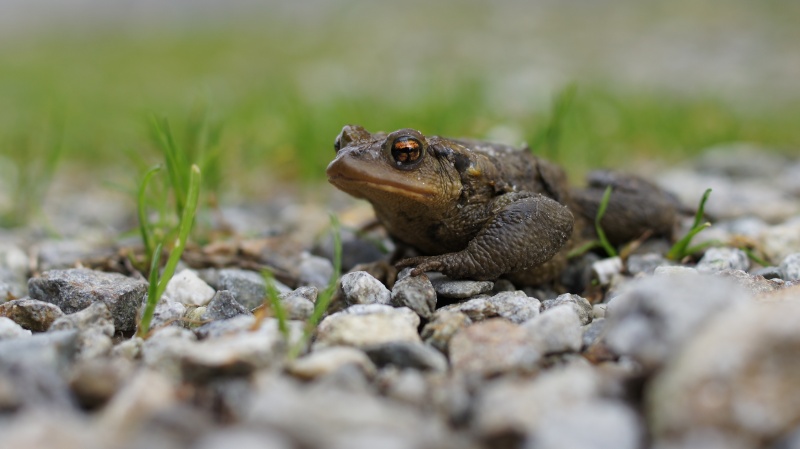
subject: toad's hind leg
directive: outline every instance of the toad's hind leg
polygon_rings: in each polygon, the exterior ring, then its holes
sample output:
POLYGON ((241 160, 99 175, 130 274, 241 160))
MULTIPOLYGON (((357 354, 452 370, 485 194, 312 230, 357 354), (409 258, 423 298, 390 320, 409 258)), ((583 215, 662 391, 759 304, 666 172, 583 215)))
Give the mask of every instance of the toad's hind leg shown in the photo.
POLYGON ((412 274, 417 275, 427 271, 438 271, 452 278, 466 278, 478 280, 494 280, 505 274, 525 270, 531 267, 543 264, 558 254, 572 234, 573 216, 567 207, 543 195, 528 193, 509 193, 497 197, 491 204, 491 217, 479 232, 462 251, 433 256, 418 257, 402 260, 397 264, 398 268, 416 266, 412 274))
MULTIPOLYGON (((637 176, 611 171, 592 171, 587 178, 589 187, 582 189, 576 189, 571 193, 578 212, 590 222, 594 221, 607 186, 612 186, 612 191, 606 211, 601 222, 602 228, 612 244, 622 244, 640 237, 648 231, 656 235, 671 237, 681 206, 676 197, 657 186, 637 176)), ((586 227, 591 231, 592 227, 586 227)))

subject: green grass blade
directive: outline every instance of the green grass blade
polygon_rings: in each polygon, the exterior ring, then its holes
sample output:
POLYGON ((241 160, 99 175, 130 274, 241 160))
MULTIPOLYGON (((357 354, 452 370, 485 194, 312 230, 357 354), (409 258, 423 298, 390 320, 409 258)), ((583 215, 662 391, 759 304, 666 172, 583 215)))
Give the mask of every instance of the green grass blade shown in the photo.
POLYGON ((150 266, 154 253, 152 231, 147 217, 146 206, 146 190, 149 183, 152 178, 157 172, 161 170, 161 165, 157 165, 150 168, 144 175, 138 189, 137 196, 137 211, 140 231, 146 255, 146 264, 150 266))
MULTIPOLYGON (((152 295, 153 300, 153 310, 158 300, 163 294, 169 281, 173 276, 188 239, 192 226, 195 213, 197 209, 201 176, 200 170, 196 165, 192 165, 191 171, 187 203, 179 224, 178 236, 171 251, 163 272, 152 295)), ((149 321, 145 323, 143 319, 140 329, 140 335, 146 335, 149 330, 149 321)), ((152 299, 148 297, 148 307, 152 299)))
POLYGON ((617 257, 617 252, 608 240, 606 235, 602 228, 601 223, 603 217, 606 211, 612 191, 612 186, 607 186, 602 197, 595 220, 595 229, 599 239, 600 244, 603 248, 609 257, 617 257))
POLYGON ((167 119, 159 120, 152 116, 152 126, 158 140, 160 148, 164 157, 167 169, 175 198, 177 215, 182 217, 187 198, 187 183, 183 173, 188 165, 184 158, 180 158, 182 154, 178 149, 176 145, 167 119))
MULTIPOLYGON (((158 285, 158 270, 160 257, 153 257, 150 262, 150 266, 148 278, 149 282, 147 302, 143 314, 137 333, 140 338, 144 338, 149 331, 154 312, 159 299, 159 295, 157 295, 158 285)), ((155 253, 160 256, 162 248, 162 244, 160 243, 156 246, 155 253)))
POLYGON ((693 225, 688 233, 671 247, 666 256, 669 260, 681 260, 691 253, 688 248, 692 238, 704 229, 712 225, 707 222, 702 222, 705 205, 712 190, 709 187, 704 193, 700 201, 698 209, 695 215, 693 225))
POLYGON ((278 328, 284 339, 287 343, 289 340, 288 313, 280 300, 278 292, 275 285, 274 277, 271 271, 265 269, 261 271, 266 284, 266 295, 265 302, 268 302, 273 311, 278 322, 278 328))

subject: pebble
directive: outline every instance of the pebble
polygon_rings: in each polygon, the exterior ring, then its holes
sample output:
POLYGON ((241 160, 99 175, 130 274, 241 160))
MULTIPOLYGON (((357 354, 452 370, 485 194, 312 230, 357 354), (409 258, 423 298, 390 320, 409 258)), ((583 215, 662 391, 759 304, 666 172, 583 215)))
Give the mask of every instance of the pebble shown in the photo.
POLYGON ((356 348, 344 346, 334 346, 316 350, 307 355, 292 361, 287 365, 287 372, 299 378, 309 380, 327 375, 342 368, 343 366, 350 365, 356 366, 366 377, 371 378, 376 374, 377 370, 376 366, 364 352, 356 348))
POLYGON ((284 294, 280 301, 290 320, 306 320, 312 316, 315 306, 313 302, 305 297, 300 295, 284 294))
POLYGON ((495 283, 488 281, 454 280, 440 274, 432 274, 428 275, 431 282, 437 294, 442 297, 447 298, 461 299, 468 298, 491 291, 495 283))
POLYGON ((634 281, 618 296, 612 299, 608 305, 606 342, 610 348, 618 354, 632 357, 646 369, 655 369, 667 361, 709 319, 735 304, 748 301, 751 296, 732 281, 716 276, 685 273, 666 276, 655 276, 634 281))
POLYGON ((606 322, 605 318, 599 318, 594 320, 589 324, 582 327, 582 344, 581 349, 584 350, 591 346, 594 343, 604 334, 606 322))
POLYGON ((540 315, 526 322, 521 326, 527 331, 531 344, 543 355, 566 352, 579 352, 582 345, 582 331, 580 318, 574 307, 567 303, 563 303, 545 311, 540 315))
POLYGON ((442 310, 454 311, 464 313, 474 322, 482 321, 490 318, 501 317, 518 324, 538 316, 540 312, 541 304, 539 300, 528 296, 525 292, 517 290, 510 292, 501 292, 489 297, 482 297, 474 298, 464 302, 449 305, 442 308, 442 310))
POLYGON ((115 273, 108 273, 85 269, 71 269, 67 270, 54 270, 45 272, 39 277, 30 279, 28 285, 31 298, 55 304, 67 315, 84 309, 95 302, 103 302, 111 313, 116 330, 125 332, 135 330, 138 309, 146 293, 148 286, 147 282, 137 280, 115 273))
POLYGON ((741 270, 725 270, 715 273, 716 276, 731 280, 751 295, 756 297, 776 291, 784 287, 783 283, 780 283, 780 279, 770 280, 758 275, 747 273, 741 270))
POLYGON ((472 324, 472 320, 465 314, 457 311, 439 309, 433 316, 433 320, 426 324, 422 330, 421 336, 425 343, 429 344, 445 354, 448 354, 449 342, 453 335, 460 330, 472 324))
POLYGON ((641 422, 636 413, 631 407, 619 401, 596 399, 569 407, 560 407, 543 416, 537 430, 527 442, 524 449, 552 449, 575 448, 612 449, 636 449, 640 447, 644 433, 641 422))
POLYGON ((363 350, 376 366, 380 368, 390 365, 395 366, 401 369, 407 368, 424 371, 442 372, 446 372, 448 368, 448 363, 446 358, 443 354, 432 347, 422 343, 400 342, 391 342, 382 344, 366 346, 363 350))
POLYGON ((50 331, 69 330, 78 330, 78 359, 91 359, 107 355, 111 350, 113 346, 111 338, 114 334, 115 328, 110 311, 103 302, 97 302, 78 312, 60 317, 50 326, 50 331))
POLYGON ((597 279, 600 285, 605 286, 609 284, 614 276, 620 274, 623 268, 622 260, 619 256, 602 259, 591 264, 591 269, 593 274, 593 278, 597 279))
POLYGON ((674 262, 667 259, 660 253, 646 253, 644 254, 631 254, 626 261, 626 268, 627 272, 634 276, 639 275, 653 275, 657 267, 674 265, 674 262))
POLYGON ((298 267, 298 281, 300 286, 310 286, 315 287, 320 290, 327 288, 334 271, 334 267, 329 259, 313 255, 304 251, 300 257, 300 261, 298 267))
POLYGON ((193 330, 198 339, 217 338, 229 334, 240 333, 252 330, 256 323, 256 318, 251 314, 242 314, 230 318, 211 321, 200 326, 193 330))
POLYGON ((205 321, 222 320, 234 317, 240 315, 251 315, 250 311, 239 303, 235 298, 234 294, 227 290, 221 290, 216 292, 208 303, 205 311, 201 317, 205 321))
POLYGON ((581 325, 586 325, 592 321, 593 313, 593 308, 587 299, 575 294, 562 294, 554 299, 542 301, 543 312, 561 305, 568 305, 574 309, 580 320, 581 325))
MULTIPOLYGON (((183 325, 183 318, 187 311, 186 306, 180 302, 174 301, 166 295, 163 295, 156 305, 150 325, 150 330, 172 325, 177 326, 183 325)), ((147 298, 145 297, 141 311, 143 315, 147 298)))
POLYGON ((521 326, 499 318, 494 318, 474 324, 459 331, 451 338, 449 345, 449 358, 454 372, 489 377, 507 372, 532 370, 541 358, 541 352, 532 344, 528 330, 521 326))
POLYGON ((771 441, 794 430, 800 420, 800 398, 796 385, 800 370, 795 354, 800 350, 800 329, 797 325, 797 318, 800 314, 800 301, 764 304, 745 303, 731 308, 703 328, 652 383, 646 392, 648 414, 656 440, 664 443, 689 438, 700 429, 736 437, 744 447, 758 447, 762 441, 771 441))
POLYGON ((419 407, 423 407, 430 401, 430 394, 427 382, 423 373, 417 370, 411 369, 402 369, 382 369, 376 383, 379 383, 381 392, 387 397, 400 402, 410 404, 419 407))
POLYGON ((487 447, 499 447, 502 442, 504 447, 521 447, 525 440, 541 432, 548 416, 556 413, 567 412, 575 406, 596 400, 601 392, 601 383, 598 375, 586 362, 549 370, 532 379, 507 377, 486 385, 477 395, 474 407, 474 416, 470 429, 477 434, 487 447))
POLYGON ((359 306, 351 307, 342 312, 338 312, 327 317, 319 324, 314 348, 339 345, 362 347, 384 343, 408 341, 406 342, 421 342, 417 329, 419 325, 420 320, 417 314, 407 308, 396 308, 374 304, 368 306, 376 306, 373 311, 367 313, 366 308, 360 313, 349 311, 359 306))
POLYGON ((27 298, 23 298, 6 302, 0 305, 0 317, 7 317, 27 330, 38 332, 43 332, 47 330, 55 320, 65 315, 58 306, 47 302, 27 298))
POLYGON ((108 402, 134 373, 134 364, 131 360, 123 358, 93 358, 78 362, 72 369, 69 376, 69 386, 76 399, 82 408, 88 410, 95 410, 108 402))
POLYGON ((696 269, 702 273, 717 272, 725 270, 738 270, 747 271, 750 266, 749 258, 745 252, 737 248, 718 247, 720 248, 709 248, 697 264, 696 269))
POLYGON ((190 269, 183 269, 172 277, 168 283, 164 295, 168 297, 173 301, 180 303, 186 306, 198 306, 205 305, 215 296, 215 290, 199 277, 195 271, 190 269))
POLYGON ((13 339, 22 337, 31 336, 32 334, 31 330, 25 329, 14 321, 4 316, 0 316, 0 341, 2 340, 13 339))
POLYGON ((418 276, 403 276, 401 272, 398 280, 394 285, 391 292, 391 304, 396 307, 407 307, 415 312, 421 317, 427 320, 431 319, 436 309, 437 297, 433 286, 427 275, 423 274, 418 276))
POLYGON ((355 271, 341 276, 341 286, 344 296, 345 304, 348 306, 359 304, 389 304, 391 301, 391 292, 378 280, 366 272, 362 271, 355 271))
POLYGON ((789 281, 796 280, 800 280, 800 251, 786 256, 781 263, 779 267, 781 274, 782 279, 789 281))
MULTIPOLYGON (((227 290, 232 292, 237 302, 249 310, 251 310, 263 304, 266 293, 266 286, 264 278, 258 273, 246 270, 229 268, 218 271, 218 275, 217 290, 227 290)), ((292 291, 290 289, 276 280, 274 280, 278 293, 292 291)))
POLYGON ((767 259, 773 262, 781 261, 791 254, 800 252, 800 220, 788 222, 781 225, 773 226, 766 229, 759 235, 757 239, 760 243, 759 247, 764 253, 767 259))

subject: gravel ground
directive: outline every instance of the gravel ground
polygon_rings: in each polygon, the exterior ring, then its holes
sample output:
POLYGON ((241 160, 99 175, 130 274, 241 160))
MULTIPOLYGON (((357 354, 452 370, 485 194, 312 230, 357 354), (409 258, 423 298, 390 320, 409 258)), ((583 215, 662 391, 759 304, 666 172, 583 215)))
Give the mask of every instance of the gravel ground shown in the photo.
MULTIPOLYGON (((658 181, 692 206, 707 187, 714 188, 707 209, 715 224, 697 238, 721 242, 697 259, 674 262, 663 259, 664 242, 647 242, 622 262, 588 255, 574 262, 564 279, 599 279, 579 291, 565 292, 549 287, 519 289, 509 282, 453 281, 435 274, 411 278, 402 273, 388 289, 375 265, 358 267, 341 277, 332 309, 318 326, 306 351, 292 359, 288 351, 301 340, 305 322, 333 270, 324 241, 310 245, 313 226, 271 220, 272 228, 296 230, 235 242, 236 258, 225 243, 203 254, 226 268, 201 268, 188 257, 160 300, 148 339, 132 337, 148 285, 142 278, 110 272, 119 247, 96 237, 104 231, 87 227, 56 242, 29 232, 5 233, 0 238, 0 297, 9 299, 0 305, 0 442, 1 448, 319 448, 795 448, 800 447, 800 325, 800 208, 797 163, 751 149, 711 149, 691 163, 659 174, 658 181), (275 320, 254 309, 262 303, 266 285, 259 274, 241 263, 242 258, 276 266, 281 301, 289 313, 288 342, 275 320), (747 243, 775 265, 759 266, 738 247, 747 243)), ((344 231, 346 268, 376 258, 366 242, 344 231)), ((285 218, 324 223, 322 208, 302 207, 305 212, 281 215, 285 218)), ((343 220, 356 222, 369 215, 360 205, 341 213, 343 220)), ((239 208, 251 219, 271 208, 239 208)))

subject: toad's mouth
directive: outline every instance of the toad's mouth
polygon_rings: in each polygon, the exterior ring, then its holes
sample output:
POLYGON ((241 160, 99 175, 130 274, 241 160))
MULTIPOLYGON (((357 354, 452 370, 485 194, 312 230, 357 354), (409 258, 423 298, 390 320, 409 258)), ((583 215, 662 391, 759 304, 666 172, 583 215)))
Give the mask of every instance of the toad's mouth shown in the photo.
POLYGON ((408 174, 398 174, 375 168, 374 164, 362 162, 348 157, 340 157, 331 162, 326 171, 329 182, 338 188, 356 197, 365 198, 364 191, 378 190, 404 197, 411 197, 419 199, 431 198, 436 195, 436 189, 434 185, 421 182, 412 182, 408 174))

